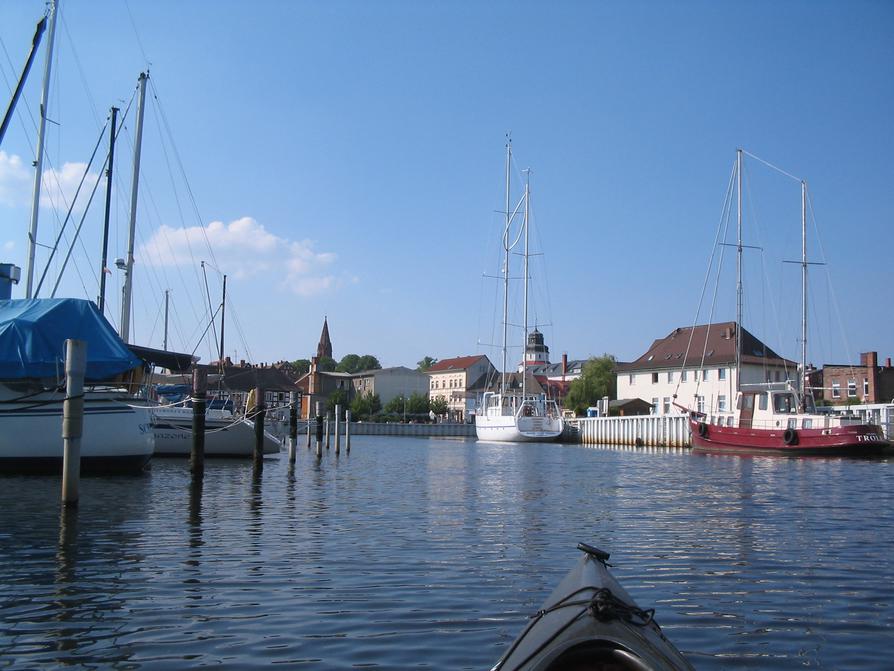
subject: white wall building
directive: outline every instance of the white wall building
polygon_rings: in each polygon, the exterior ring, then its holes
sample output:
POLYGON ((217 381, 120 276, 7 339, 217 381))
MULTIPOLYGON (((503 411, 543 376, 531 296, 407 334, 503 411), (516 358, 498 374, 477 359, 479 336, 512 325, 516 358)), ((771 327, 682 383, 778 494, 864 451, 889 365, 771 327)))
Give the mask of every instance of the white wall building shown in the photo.
MULTIPOLYGON (((737 330, 735 321, 676 329, 666 337, 655 341, 646 353, 633 362, 617 365, 617 397, 624 399, 639 398, 651 403, 653 414, 678 414, 682 411, 673 406, 675 393, 678 405, 703 412, 729 412, 733 410, 737 390, 736 371, 736 338, 737 330)), ((797 364, 779 356, 745 329, 741 329, 742 347, 740 370, 743 385, 797 379, 797 364)))
POLYGON ((402 366, 358 372, 351 377, 355 396, 364 395, 368 393, 379 396, 382 407, 398 396, 408 397, 415 393, 427 395, 429 388, 429 381, 427 376, 422 372, 402 366))
POLYGON ((466 421, 475 409, 476 402, 475 393, 468 390, 482 380, 496 375, 496 370, 485 355, 475 355, 442 360, 437 362, 426 372, 429 378, 429 399, 442 398, 448 403, 448 416, 454 421, 466 421))

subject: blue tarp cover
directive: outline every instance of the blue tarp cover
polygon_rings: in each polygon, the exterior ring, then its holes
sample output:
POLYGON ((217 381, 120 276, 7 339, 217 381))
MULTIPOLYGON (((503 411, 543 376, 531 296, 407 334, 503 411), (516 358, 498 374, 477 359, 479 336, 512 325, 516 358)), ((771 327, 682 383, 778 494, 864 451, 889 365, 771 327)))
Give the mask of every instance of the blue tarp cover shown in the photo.
POLYGON ((61 299, 34 299, 0 300, 0 379, 47 378, 62 379, 64 375, 65 339, 85 340, 87 344, 87 362, 86 379, 92 381, 104 380, 141 365, 141 361, 132 353, 92 302, 80 299, 65 298, 61 299))

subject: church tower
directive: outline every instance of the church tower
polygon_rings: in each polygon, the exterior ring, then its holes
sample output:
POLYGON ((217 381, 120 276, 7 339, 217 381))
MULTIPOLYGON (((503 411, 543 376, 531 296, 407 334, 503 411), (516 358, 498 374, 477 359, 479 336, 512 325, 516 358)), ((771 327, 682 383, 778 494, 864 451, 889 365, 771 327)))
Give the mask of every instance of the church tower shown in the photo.
POLYGON ((324 322, 320 339, 318 344, 316 357, 319 359, 323 357, 332 358, 332 346, 329 334, 327 317, 324 317, 324 322))

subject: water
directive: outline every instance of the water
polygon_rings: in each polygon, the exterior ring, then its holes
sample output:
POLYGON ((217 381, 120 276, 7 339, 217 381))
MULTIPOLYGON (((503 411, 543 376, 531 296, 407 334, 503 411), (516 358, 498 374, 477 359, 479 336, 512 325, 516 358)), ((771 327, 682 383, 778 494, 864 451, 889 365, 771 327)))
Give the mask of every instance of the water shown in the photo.
POLYGON ((709 457, 671 450, 595 449, 575 446, 477 444, 472 441, 353 437, 351 455, 326 453, 320 463, 301 445, 292 471, 285 454, 266 461, 260 475, 245 461, 208 461, 202 491, 192 489, 185 460, 157 460, 143 477, 83 479, 78 513, 60 514, 58 478, 0 477, 0 668, 104 667, 127 669, 178 669, 190 666, 249 668, 274 664, 311 669, 381 668, 489 669, 577 557, 576 544, 581 539, 611 552, 615 575, 643 607, 652 607, 667 634, 699 669, 889 668, 894 639, 894 571, 890 555, 894 536, 894 460, 709 457))

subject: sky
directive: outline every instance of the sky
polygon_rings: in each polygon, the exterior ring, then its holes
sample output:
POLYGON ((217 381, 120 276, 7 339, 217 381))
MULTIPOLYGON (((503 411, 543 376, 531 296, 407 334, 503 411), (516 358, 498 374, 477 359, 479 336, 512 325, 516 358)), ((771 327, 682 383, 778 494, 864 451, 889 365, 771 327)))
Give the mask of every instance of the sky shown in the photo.
MULTIPOLYGON (((107 296, 109 321, 118 326, 122 277, 112 261, 125 256, 130 208, 137 76, 149 69, 135 243, 133 342, 162 347, 164 291, 170 290, 169 347, 213 360, 220 327, 207 318, 220 302, 222 273, 227 275, 226 355, 259 363, 313 356, 325 315, 336 360, 349 353, 376 355, 385 367, 480 353, 500 363, 500 274, 507 134, 512 134, 512 207, 530 178, 530 322, 543 332, 553 360, 609 354, 632 361, 678 326, 735 319, 735 257, 714 239, 735 243, 735 219, 722 216, 737 147, 744 149, 744 325, 784 356, 799 359, 800 267, 782 262, 800 259, 800 179, 809 188, 808 251, 810 266, 808 359, 815 364, 856 362, 864 350, 894 357, 894 208, 890 207, 894 169, 894 3, 883 1, 811 2, 293 2, 61 0, 53 65, 39 243, 52 246, 82 174, 88 175, 63 239, 84 222, 56 295, 97 298, 105 179, 88 208, 85 199, 102 173, 109 133, 101 134, 111 105, 129 110, 116 145, 107 296), (98 142, 97 163, 86 166, 98 142)), ((36 125, 45 55, 42 47, 0 152, 0 261, 26 267, 36 125)), ((45 4, 38 0, 0 3, 0 97, 6 106, 45 4)), ((512 279, 510 340, 520 344, 521 281, 512 279)), ((40 296, 49 296, 68 245, 53 258, 40 296)), ((47 264, 48 250, 40 247, 36 274, 47 264)))

